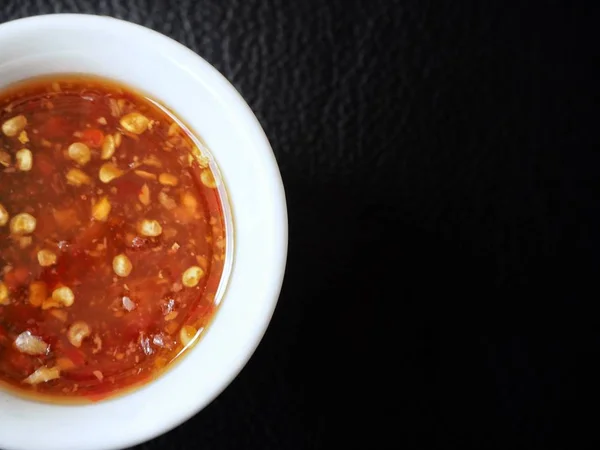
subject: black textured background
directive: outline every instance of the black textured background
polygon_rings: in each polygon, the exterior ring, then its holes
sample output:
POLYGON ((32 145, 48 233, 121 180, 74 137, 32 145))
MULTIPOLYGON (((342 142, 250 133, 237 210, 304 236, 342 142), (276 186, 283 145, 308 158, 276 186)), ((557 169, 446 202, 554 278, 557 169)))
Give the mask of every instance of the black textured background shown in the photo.
POLYGON ((290 220, 289 264, 279 305, 263 344, 238 378, 217 400, 191 421, 140 449, 329 449, 336 444, 369 448, 421 448, 500 449, 574 448, 574 439, 596 444, 599 344, 596 281, 599 267, 598 167, 600 152, 596 136, 597 73, 591 71, 597 59, 597 2, 558 2, 326 0, 149 1, 2 0, 0 22, 39 13, 92 12, 111 15, 149 26, 187 45, 213 64, 234 84, 257 114, 274 148, 287 190, 290 220))

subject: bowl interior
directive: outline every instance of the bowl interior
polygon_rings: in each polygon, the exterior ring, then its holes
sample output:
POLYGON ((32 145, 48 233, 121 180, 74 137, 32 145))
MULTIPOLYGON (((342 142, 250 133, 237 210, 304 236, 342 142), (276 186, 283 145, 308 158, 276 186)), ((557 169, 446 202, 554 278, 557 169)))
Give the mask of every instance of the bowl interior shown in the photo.
POLYGON ((218 165, 226 186, 233 219, 233 264, 225 297, 210 328, 201 341, 185 358, 159 379, 129 394, 92 405, 78 406, 60 406, 29 401, 0 390, 0 449, 104 449, 130 446, 167 431, 193 415, 220 393, 242 368, 258 344, 272 315, 281 285, 285 263, 287 243, 287 221, 284 194, 278 169, 268 142, 256 118, 232 86, 207 63, 192 52, 168 38, 141 27, 109 18, 73 15, 52 15, 20 20, 0 26, 0 88, 27 78, 55 73, 86 73, 115 79, 142 90, 171 109, 206 143, 218 165))

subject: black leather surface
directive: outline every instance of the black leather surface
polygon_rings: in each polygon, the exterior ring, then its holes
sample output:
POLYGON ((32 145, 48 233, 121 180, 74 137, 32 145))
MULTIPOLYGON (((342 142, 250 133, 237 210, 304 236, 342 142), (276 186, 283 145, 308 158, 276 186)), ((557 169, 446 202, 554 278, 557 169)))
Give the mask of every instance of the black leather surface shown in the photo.
POLYGON ((524 2, 340 0, 135 1, 129 2, 65 0, 12 0, 2 2, 0 21, 44 12, 93 12, 112 15, 149 26, 182 42, 211 62, 238 88, 260 119, 277 155, 287 190, 290 216, 289 264, 280 303, 267 336, 246 369, 212 405, 180 428, 139 448, 148 449, 319 449, 356 444, 373 448, 519 448, 562 448, 595 424, 595 414, 580 414, 580 407, 597 398, 594 366, 600 352, 596 316, 587 311, 597 300, 598 249, 597 180, 600 146, 590 146, 597 117, 591 85, 596 4, 592 2, 524 2))

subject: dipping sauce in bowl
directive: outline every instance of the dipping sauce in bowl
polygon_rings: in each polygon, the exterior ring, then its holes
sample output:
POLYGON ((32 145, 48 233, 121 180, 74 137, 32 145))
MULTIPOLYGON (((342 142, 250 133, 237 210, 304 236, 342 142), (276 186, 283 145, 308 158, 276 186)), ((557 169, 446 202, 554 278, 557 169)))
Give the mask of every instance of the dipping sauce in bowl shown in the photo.
POLYGON ((100 399, 155 378, 198 338, 215 313, 215 297, 223 273, 226 247, 226 228, 217 174, 184 126, 162 106, 130 88, 102 79, 79 76, 56 76, 19 83, 0 95, 0 383, 43 399, 100 399))

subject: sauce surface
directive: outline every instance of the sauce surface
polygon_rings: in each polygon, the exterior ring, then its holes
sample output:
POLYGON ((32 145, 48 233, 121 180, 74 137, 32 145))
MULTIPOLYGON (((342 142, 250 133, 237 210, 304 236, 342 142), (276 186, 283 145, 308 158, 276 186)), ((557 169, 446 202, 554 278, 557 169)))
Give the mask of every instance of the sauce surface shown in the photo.
POLYGON ((193 140, 170 114, 143 96, 126 87, 96 78, 63 76, 26 82, 0 93, 0 333, 0 383, 43 396, 100 399, 154 378, 200 335, 215 313, 215 296, 223 271, 225 256, 225 226, 223 210, 213 171, 193 140))

